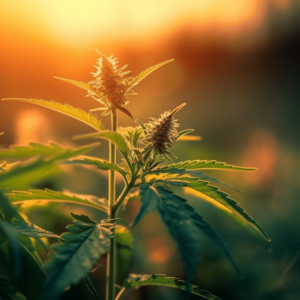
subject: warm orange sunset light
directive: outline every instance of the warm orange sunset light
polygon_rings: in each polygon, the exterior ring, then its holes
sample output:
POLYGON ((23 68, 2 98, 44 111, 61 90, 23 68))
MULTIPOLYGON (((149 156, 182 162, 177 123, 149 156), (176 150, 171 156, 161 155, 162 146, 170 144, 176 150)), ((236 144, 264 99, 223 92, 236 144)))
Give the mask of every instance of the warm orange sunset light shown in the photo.
MULTIPOLYGON (((26 27, 30 30, 51 36, 64 41, 81 44, 98 40, 106 40, 111 41, 112 39, 125 40, 136 38, 148 39, 157 37, 184 25, 194 30, 203 29, 232 34, 238 34, 240 30, 256 29, 260 24, 264 16, 264 10, 268 1, 248 0, 233 0, 229 3, 222 0, 201 1, 189 0, 185 1, 183 6, 182 1, 161 1, 157 0, 147 1, 134 0, 128 1, 104 1, 90 0, 86 1, 58 0, 46 1, 32 0, 28 1, 4 0, 1 4, 0 14, 3 26, 12 30, 19 26, 26 27), (20 24, 11 24, 12 17, 19 20, 20 24), (239 29, 233 27, 240 25, 239 29)), ((276 1, 283 9, 289 1, 276 1)))

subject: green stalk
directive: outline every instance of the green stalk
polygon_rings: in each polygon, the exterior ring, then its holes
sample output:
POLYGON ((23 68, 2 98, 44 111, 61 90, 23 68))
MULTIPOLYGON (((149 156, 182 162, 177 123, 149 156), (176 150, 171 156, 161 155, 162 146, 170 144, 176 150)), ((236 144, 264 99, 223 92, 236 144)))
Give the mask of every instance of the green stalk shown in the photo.
MULTIPOLYGON (((115 293, 116 257, 116 238, 110 239, 110 250, 107 256, 107 277, 106 296, 106 300, 115 300, 115 293)), ((116 211, 112 209, 115 203, 116 194, 116 190, 115 171, 111 170, 109 172, 109 193, 108 197, 109 203, 108 219, 114 219, 116 215, 116 211)), ((116 149, 115 145, 110 142, 109 145, 109 162, 114 164, 116 161, 116 149)), ((111 121, 112 131, 117 131, 117 109, 113 109, 111 115, 111 121)))

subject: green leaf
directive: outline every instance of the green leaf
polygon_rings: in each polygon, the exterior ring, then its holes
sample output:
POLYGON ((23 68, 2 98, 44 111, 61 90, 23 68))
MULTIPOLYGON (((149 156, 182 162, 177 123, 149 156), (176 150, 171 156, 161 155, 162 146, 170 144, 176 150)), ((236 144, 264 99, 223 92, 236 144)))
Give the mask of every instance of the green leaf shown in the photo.
POLYGON ((23 219, 18 213, 13 206, 7 197, 1 189, 0 190, 0 219, 2 219, 8 221, 18 220, 19 221, 23 221, 23 219))
MULTIPOLYGON (((123 284, 123 288, 120 292, 116 299, 117 300, 121 300, 124 293, 130 289, 140 287, 138 286, 156 285, 170 287, 185 290, 186 282, 173 277, 166 277, 166 275, 158 274, 148 275, 144 275, 130 274, 123 284)), ((201 289, 195 285, 191 285, 191 293, 202 297, 209 300, 221 300, 221 298, 213 295, 209 292, 201 289)))
POLYGON ((153 211, 159 208, 161 200, 155 187, 151 186, 147 184, 143 184, 140 188, 140 196, 141 206, 139 212, 130 226, 131 227, 135 226, 144 216, 153 211))
POLYGON ((137 224, 145 215, 154 210, 158 209, 162 219, 168 229, 170 234, 175 242, 180 253, 181 254, 184 266, 188 291, 190 290, 189 283, 190 285, 194 272, 195 274, 200 257, 200 249, 199 245, 200 239, 197 228, 192 222, 188 213, 190 208, 181 199, 178 201, 179 197, 172 199, 162 190, 146 184, 140 187, 141 203, 140 211, 133 222, 133 226, 137 224))
POLYGON ((128 228, 124 226, 118 224, 115 228, 116 243, 117 251, 117 274, 119 279, 126 270, 130 261, 132 249, 132 246, 133 242, 131 234, 128 228))
POLYGON ((89 151, 97 147, 100 144, 94 144, 85 146, 77 149, 67 148, 53 142, 49 144, 35 143, 30 143, 29 146, 12 146, 8 149, 0 150, 0 159, 21 158, 26 158, 38 156, 49 156, 50 158, 55 157, 65 156, 71 157, 76 156, 81 153, 89 151))
POLYGON ((258 169, 254 168, 242 167, 231 165, 229 165, 223 162, 218 162, 214 160, 210 161, 204 160, 196 160, 192 161, 188 161, 176 163, 161 167, 153 171, 164 170, 175 169, 196 170, 202 169, 217 170, 224 170, 243 171, 254 171, 258 169))
MULTIPOLYGON (((46 280, 44 286, 44 299, 57 299, 65 290, 69 286, 78 283, 81 279, 81 278, 86 276, 88 271, 92 269, 94 262, 98 260, 100 256, 109 250, 109 241, 113 236, 112 230, 113 225, 106 223, 106 225, 91 223, 93 222, 84 222, 77 219, 74 224, 67 227, 70 232, 65 233, 61 236, 64 240, 64 244, 56 244, 52 247, 55 253, 49 262, 45 264, 45 269, 49 271, 49 275, 46 280)), ((78 219, 82 219, 81 215, 78 219)))
POLYGON ((21 274, 22 267, 21 256, 21 246, 19 242, 18 236, 16 231, 8 226, 6 222, 2 221, 0 221, 0 228, 2 232, 3 232, 9 243, 10 249, 14 259, 14 280, 18 281, 21 274))
POLYGON ((14 284, 10 281, 0 279, 0 299, 3 300, 26 300, 26 298, 14 284))
POLYGON ((39 190, 19 191, 14 190, 12 191, 8 190, 5 194, 10 200, 14 204, 30 204, 34 205, 42 201, 45 203, 49 202, 72 203, 92 207, 107 213, 107 208, 102 202, 102 204, 83 198, 77 196, 73 196, 65 193, 53 191, 48 189, 43 190, 39 190))
POLYGON ((124 177, 126 177, 126 172, 122 169, 116 164, 111 163, 105 160, 95 158, 86 156, 80 156, 79 158, 66 161, 63 162, 63 164, 72 164, 87 165, 94 166, 101 170, 113 170, 119 173, 124 177))
POLYGON ((151 73, 162 66, 173 61, 175 59, 171 59, 164 62, 158 64, 147 69, 142 72, 131 81, 129 82, 129 86, 126 92, 127 92, 135 86, 143 79, 151 73))
POLYGON ((72 84, 88 91, 94 94, 99 96, 99 95, 95 89, 90 85, 86 83, 74 80, 62 78, 54 76, 54 78, 61 80, 68 83, 72 84))
POLYGON ((240 206, 238 202, 229 197, 229 195, 218 188, 209 184, 208 182, 199 180, 196 178, 190 178, 186 177, 184 178, 177 178, 177 181, 169 180, 171 181, 166 181, 167 183, 184 186, 188 187, 203 194, 216 201, 220 204, 228 209, 244 220, 259 232, 269 241, 271 240, 266 234, 260 225, 248 214, 244 208, 240 206))
POLYGON ((52 110, 56 111, 71 117, 84 123, 99 131, 105 130, 105 128, 101 120, 99 119, 94 115, 90 113, 88 113, 78 108, 75 108, 70 105, 66 104, 62 104, 57 102, 51 101, 41 100, 35 99, 13 98, 8 98, 4 99, 1 99, 7 101, 5 100, 12 101, 10 100, 24 102, 34 104, 51 109, 52 110))
POLYGON ((6 222, 2 221, 1 224, 5 223, 5 227, 6 226, 14 231, 17 235, 21 235, 30 237, 35 238, 44 237, 51 238, 60 239, 60 236, 36 226, 37 225, 18 221, 10 222, 6 222))
MULTIPOLYGON (((176 169, 163 170, 159 169, 160 170, 148 172, 150 173, 147 174, 164 174, 164 173, 168 175, 168 174, 178 174, 183 175, 181 174, 189 175, 195 178, 201 179, 207 181, 211 181, 228 187, 238 192, 240 192, 240 191, 230 185, 218 180, 218 179, 207 174, 201 171, 194 170, 176 169)), ((177 176, 172 177, 175 179, 181 179, 177 176)), ((159 180, 156 181, 162 181, 163 183, 163 179, 161 179, 159 180)), ((171 178, 166 178, 169 179, 173 179, 171 178)))
POLYGON ((103 132, 88 134, 77 136, 76 135, 75 140, 85 139, 90 138, 98 138, 105 139, 113 143, 117 148, 127 162, 130 167, 131 164, 128 158, 129 156, 129 149, 127 144, 123 136, 120 134, 116 132, 110 131, 101 131, 103 132))
POLYGON ((55 154, 40 158, 36 160, 17 164, 11 168, 5 173, 0 171, 0 186, 3 188, 28 188, 32 182, 46 178, 50 176, 54 169, 52 167, 57 161, 68 159, 84 153, 93 149, 100 144, 97 143, 89 145, 84 146, 76 149, 68 148, 64 148, 56 144, 52 143, 52 147, 58 149, 53 152, 57 154, 55 154))
POLYGON ((217 234, 203 218, 195 212, 193 208, 186 204, 186 200, 174 194, 173 192, 162 187, 156 187, 145 184, 141 186, 141 190, 140 192, 142 205, 138 214, 133 222, 133 225, 137 224, 146 214, 155 209, 158 209, 162 219, 175 242, 182 257, 185 269, 187 285, 191 282, 193 274, 195 273, 199 259, 200 253, 198 229, 202 230, 223 252, 228 258, 236 270, 240 274, 238 269, 227 248, 217 234))

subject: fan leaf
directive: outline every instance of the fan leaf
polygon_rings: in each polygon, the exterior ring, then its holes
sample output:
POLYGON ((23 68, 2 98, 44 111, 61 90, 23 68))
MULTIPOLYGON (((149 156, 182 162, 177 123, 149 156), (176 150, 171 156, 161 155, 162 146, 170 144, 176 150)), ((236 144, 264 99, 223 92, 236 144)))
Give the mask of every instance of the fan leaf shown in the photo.
POLYGON ((17 235, 21 235, 30 237, 35 238, 43 237, 50 238, 60 239, 60 236, 36 226, 37 225, 18 221, 10 222, 6 222, 2 221, 1 223, 5 223, 5 227, 6 226, 14 231, 17 235))
POLYGON ((81 109, 72 107, 71 105, 67 104, 63 104, 56 102, 52 101, 40 100, 36 99, 14 98, 8 98, 4 99, 1 100, 3 100, 24 102, 34 104, 51 109, 52 110, 59 112, 82 122, 90 126, 96 130, 99 131, 105 130, 105 128, 101 120, 99 119, 94 115, 86 112, 81 109))
POLYGON ((254 168, 242 167, 239 166, 229 165, 223 162, 218 162, 214 160, 210 161, 204 160, 196 160, 192 161, 188 161, 176 163, 161 167, 153 171, 164 170, 175 169, 196 170, 204 169, 215 170, 223 170, 242 171, 254 171, 258 169, 254 168))
POLYGON ((69 286, 78 283, 82 278, 86 276, 88 271, 92 269, 94 262, 98 260, 101 255, 106 253, 109 249, 109 241, 113 236, 112 230, 113 226, 111 223, 97 224, 90 220, 91 221, 82 221, 82 216, 72 215, 75 219, 74 223, 66 228, 70 231, 61 236, 64 240, 63 244, 57 244, 53 245, 54 254, 49 262, 45 264, 45 269, 49 271, 49 275, 46 280, 44 286, 44 299, 57 299, 65 290, 69 286))
POLYGON ((231 211, 244 220, 261 234, 270 242, 270 239, 259 224, 248 214, 244 208, 240 206, 238 202, 230 198, 228 194, 222 191, 217 187, 210 185, 209 186, 209 182, 203 181, 196 178, 191 178, 186 177, 182 178, 177 178, 177 180, 169 180, 164 182, 168 183, 181 186, 185 186, 190 188, 205 195, 214 200, 231 211))
MULTIPOLYGON (((120 300, 124 293, 130 289, 140 287, 138 286, 156 285, 170 287, 185 290, 186 282, 173 277, 165 277, 167 276, 162 274, 144 275, 130 274, 125 281, 123 285, 124 290, 121 290, 120 294, 115 299, 120 300)), ((221 300, 221 298, 213 295, 209 292, 201 289, 195 285, 191 285, 191 293, 202 297, 209 300, 221 300)))
POLYGON ((47 156, 53 158, 62 156, 62 159, 64 156, 71 157, 76 156, 85 152, 95 149, 95 148, 100 145, 96 143, 82 147, 77 149, 67 148, 53 142, 48 144, 36 143, 31 143, 27 146, 12 146, 8 149, 0 150, 0 159, 7 159, 26 158, 38 156, 47 156))
POLYGON ((39 190, 19 191, 14 190, 12 191, 8 190, 5 194, 10 200, 14 204, 30 204, 34 205, 39 202, 47 203, 49 202, 72 203, 92 207, 107 213, 107 208, 105 205, 91 201, 87 199, 78 197, 79 196, 73 196, 62 192, 58 192, 47 189, 43 190, 39 190))

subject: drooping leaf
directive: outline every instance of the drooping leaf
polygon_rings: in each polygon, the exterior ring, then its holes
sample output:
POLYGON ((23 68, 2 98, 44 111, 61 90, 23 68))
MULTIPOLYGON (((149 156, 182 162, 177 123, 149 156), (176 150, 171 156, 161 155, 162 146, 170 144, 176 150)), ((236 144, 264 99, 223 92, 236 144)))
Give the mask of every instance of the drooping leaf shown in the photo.
POLYGON ((34 104, 51 109, 52 110, 56 111, 71 117, 84 123, 99 131, 105 130, 105 128, 101 120, 91 113, 86 112, 78 108, 75 108, 70 105, 66 104, 62 104, 57 102, 51 101, 41 100, 35 99, 13 98, 7 98, 1 100, 17 101, 29 103, 34 104))
POLYGON ((158 64, 149 68, 142 72, 131 81, 129 82, 129 86, 127 90, 127 92, 140 82, 143 79, 151 73, 160 67, 164 65, 173 61, 175 59, 171 59, 164 62, 158 64))
POLYGON ((199 243, 200 239, 198 233, 199 229, 203 231, 222 251, 228 258, 236 270, 240 274, 238 269, 227 248, 215 231, 211 228, 209 224, 204 221, 202 217, 195 212, 193 208, 186 204, 186 200, 176 195, 171 191, 160 186, 154 187, 145 184, 141 186, 141 208, 133 223, 134 225, 144 216, 150 211, 147 207, 151 206, 152 208, 156 205, 154 209, 158 209, 162 219, 175 242, 182 257, 185 269, 187 285, 191 282, 193 274, 195 273, 197 265, 199 261, 200 251, 199 243))
POLYGON ((117 251, 117 273, 118 277, 122 276, 129 264, 131 255, 132 247, 132 243, 133 243, 131 234, 128 228, 124 226, 118 224, 115 228, 116 243, 117 251))
POLYGON ((141 206, 139 212, 130 226, 131 227, 135 226, 143 217, 152 211, 153 211, 159 208, 161 200, 160 199, 156 190, 153 186, 149 186, 148 184, 145 184, 140 187, 140 196, 141 206))
POLYGON ((26 300, 26 298, 14 284, 10 281, 2 279, 0 279, 0 299, 3 300, 26 300))
POLYGON ((78 197, 79 196, 73 196, 62 192, 58 192, 47 189, 43 190, 38 190, 20 191, 12 190, 14 191, 7 190, 5 194, 10 200, 14 204, 21 204, 23 203, 35 205, 38 202, 42 201, 46 203, 47 202, 73 203, 76 204, 92 207, 107 213, 107 208, 105 205, 91 201, 87 199, 78 197))
POLYGON ((240 206, 238 202, 229 197, 229 195, 218 188, 209 184, 209 183, 205 181, 199 180, 196 178, 183 177, 185 178, 177 178, 177 180, 170 180, 166 182, 168 183, 188 187, 193 189, 203 194, 216 201, 231 211, 244 220, 259 232, 270 242, 270 238, 266 234, 260 225, 248 214, 244 208, 240 206))
POLYGON ((229 165, 223 162, 218 162, 214 160, 213 161, 201 160, 196 160, 192 161, 188 161, 176 163, 161 167, 155 170, 155 171, 162 170, 177 169, 194 170, 207 169, 212 170, 216 169, 217 170, 223 170, 244 171, 254 171, 258 169, 254 168, 242 167, 231 165, 229 165))
POLYGON ((153 186, 151 186, 146 184, 141 186, 140 196, 141 194, 141 205, 140 210, 133 223, 135 226, 148 212, 158 209, 161 216, 162 220, 167 227, 170 234, 175 242, 180 253, 183 261, 185 272, 187 285, 187 289, 190 290, 189 285, 196 270, 200 257, 200 249, 199 245, 200 239, 197 227, 193 224, 188 212, 191 208, 182 201, 175 201, 178 199, 170 199, 166 193, 159 193, 164 190, 159 190, 153 186))
POLYGON ((64 241, 63 244, 57 244, 53 245, 53 250, 55 253, 50 261, 45 265, 45 269, 49 271, 49 275, 46 280, 44 286, 44 299, 57 299, 65 290, 69 286, 78 283, 81 279, 81 278, 86 276, 88 271, 92 269, 94 262, 98 260, 100 256, 108 251, 109 247, 109 241, 113 236, 112 230, 113 225, 109 223, 101 224, 96 224, 92 221, 88 222, 86 218, 84 223, 82 220, 82 216, 77 217, 74 213, 72 216, 76 218, 73 225, 67 227, 70 232, 62 235, 64 241))
MULTIPOLYGON (((185 281, 172 277, 165 277, 167 276, 162 274, 144 275, 130 274, 123 284, 123 288, 120 292, 116 299, 121 300, 124 294, 129 290, 133 288, 136 288, 140 286, 155 285, 170 287, 179 289, 186 290, 186 285, 185 281)), ((221 298, 213 295, 209 292, 205 290, 200 289, 197 285, 191 285, 191 293, 202 297, 209 300, 221 300, 221 298)))
POLYGON ((21 158, 33 157, 38 156, 47 156, 51 158, 63 156, 65 155, 69 157, 72 157, 91 150, 97 147, 100 144, 95 144, 89 145, 76 149, 64 147, 56 143, 52 142, 48 144, 36 143, 31 143, 27 146, 12 146, 8 149, 4 149, 0 150, 0 159, 21 158))
POLYGON ((95 158, 86 156, 80 156, 79 158, 65 161, 64 160, 63 164, 72 164, 87 165, 94 166, 101 170, 113 170, 119 173, 124 177, 126 177, 126 172, 122 169, 116 164, 111 163, 105 160, 95 158))
POLYGON ((41 228, 34 224, 27 223, 18 221, 10 222, 8 222, 2 221, 1 225, 2 224, 4 223, 6 227, 13 230, 17 235, 21 235, 30 237, 35 238, 44 237, 51 238, 60 239, 60 236, 48 231, 41 228))
POLYGON ((134 119, 130 112, 126 109, 118 104, 119 103, 114 102, 114 106, 115 106, 121 111, 131 118, 131 119, 135 120, 134 119))
POLYGON ((116 132, 110 131, 101 131, 103 132, 88 134, 77 136, 74 138, 77 140, 91 138, 100 138, 105 139, 113 143, 117 148, 122 155, 125 160, 127 161, 128 165, 130 165, 130 162, 128 158, 129 154, 129 149, 127 144, 123 136, 120 134, 116 132))

